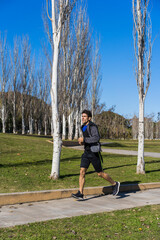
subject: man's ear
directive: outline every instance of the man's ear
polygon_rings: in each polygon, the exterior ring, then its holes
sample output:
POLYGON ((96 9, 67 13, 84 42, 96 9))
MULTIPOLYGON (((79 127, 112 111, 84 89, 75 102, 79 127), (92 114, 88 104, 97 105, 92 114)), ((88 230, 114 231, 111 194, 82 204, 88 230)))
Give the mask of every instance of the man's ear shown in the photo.
POLYGON ((89 121, 91 121, 91 117, 89 117, 89 121))

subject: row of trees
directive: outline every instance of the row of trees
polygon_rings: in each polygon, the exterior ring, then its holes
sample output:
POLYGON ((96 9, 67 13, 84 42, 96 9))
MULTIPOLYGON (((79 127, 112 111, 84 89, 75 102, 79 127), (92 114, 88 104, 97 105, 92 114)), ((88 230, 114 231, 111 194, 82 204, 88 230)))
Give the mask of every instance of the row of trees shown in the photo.
MULTIPOLYGON (((152 115, 149 116, 144 118, 144 138, 147 139, 160 139, 160 113, 158 113, 157 121, 154 121, 154 116, 152 115)), ((132 120, 132 136, 134 140, 138 139, 138 126, 139 120, 137 116, 134 116, 132 120)))
MULTIPOLYGON (((44 46, 46 56, 48 61, 47 68, 47 78, 51 79, 49 84, 51 107, 51 124, 53 131, 53 157, 51 174, 51 178, 56 179, 59 177, 59 172, 61 149, 60 119, 63 119, 63 123, 62 134, 64 139, 66 136, 66 121, 68 118, 69 134, 69 140, 73 135, 73 121, 75 121, 76 131, 78 136, 80 113, 83 108, 90 105, 94 114, 96 105, 98 101, 98 93, 100 77, 100 60, 98 51, 96 50, 92 57, 92 39, 89 28, 89 23, 82 4, 75 6, 77 0, 50 0, 46 0, 46 12, 48 18, 44 17, 46 31, 49 39, 51 48, 49 52, 44 46), (90 99, 88 89, 90 89, 90 99), (92 84, 89 83, 90 78, 91 80, 92 84)), ((135 58, 136 62, 135 67, 135 72, 139 96, 139 121, 138 140, 139 138, 138 150, 137 173, 145 173, 144 152, 144 104, 146 96, 150 83, 150 76, 151 52, 152 48, 151 39, 151 25, 150 16, 148 10, 149 0, 132 0, 134 28, 134 38, 135 58)), ((11 62, 12 64, 8 64, 8 60, 6 48, 6 40, 0 39, 0 58, 1 104, 1 115, 3 132, 5 132, 6 114, 7 109, 6 106, 5 89, 8 85, 8 80, 11 78, 14 86, 12 90, 13 94, 13 127, 15 123, 15 89, 18 71, 20 61, 21 102, 22 134, 25 134, 25 99, 27 86, 32 83, 32 79, 34 79, 34 60, 30 61, 31 51, 27 40, 23 41, 23 46, 21 50, 21 60, 17 61, 17 50, 12 53, 11 62), (9 76, 12 71, 12 77, 9 76)), ((32 109, 29 115, 29 121, 32 125, 32 109)), ((41 70, 38 75, 41 77, 41 70)))
POLYGON ((43 19, 45 28, 51 47, 48 47, 46 43, 44 45, 44 56, 38 57, 39 61, 37 62, 30 45, 29 41, 29 37, 25 36, 14 39, 14 48, 9 50, 6 36, 0 36, 0 127, 3 133, 7 132, 37 134, 53 134, 54 129, 61 129, 63 139, 69 139, 78 138, 80 134, 81 112, 84 107, 92 108, 92 113, 96 109, 99 101, 98 91, 100 86, 101 77, 100 72, 100 63, 99 44, 97 40, 94 44, 90 31, 89 22, 86 13, 85 8, 77 5, 75 10, 72 15, 67 16, 63 21, 61 32, 61 38, 58 63, 58 70, 57 99, 59 116, 58 118, 60 121, 59 126, 54 126, 53 119, 56 115, 54 112, 56 108, 52 106, 53 98, 53 92, 56 88, 54 85, 51 89, 52 77, 56 75, 52 73, 53 69, 52 62, 54 55, 54 45, 49 23, 44 13, 43 19))
POLYGON ((45 134, 47 134, 48 129, 48 125, 51 115, 49 107, 50 100, 49 97, 49 73, 47 65, 40 60, 37 69, 35 62, 35 57, 31 53, 31 47, 29 43, 29 38, 26 36, 20 39, 16 38, 14 40, 14 47, 12 50, 8 48, 6 36, 0 36, 0 111, 1 122, 2 128, 2 132, 5 134, 6 130, 15 133, 21 131, 22 135, 28 132, 31 134, 34 132, 41 134, 43 125, 45 134))

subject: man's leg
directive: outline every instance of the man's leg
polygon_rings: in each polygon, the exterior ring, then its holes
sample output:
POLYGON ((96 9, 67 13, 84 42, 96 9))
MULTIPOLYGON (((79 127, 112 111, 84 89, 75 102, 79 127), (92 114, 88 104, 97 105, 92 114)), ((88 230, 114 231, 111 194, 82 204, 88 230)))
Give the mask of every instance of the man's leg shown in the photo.
POLYGON ((80 193, 83 194, 83 192, 85 181, 85 176, 87 169, 88 168, 81 168, 80 171, 79 181, 79 185, 80 193))
POLYGON ((112 184, 113 188, 113 195, 117 195, 119 191, 120 183, 121 182, 116 182, 106 173, 102 171, 103 172, 99 172, 97 173, 99 177, 101 177, 108 181, 112 184))
POLYGON ((116 185, 116 182, 106 173, 102 171, 103 172, 98 172, 98 174, 97 172, 98 176, 103 178, 112 184, 113 186, 116 185))
POLYGON ((87 170, 87 168, 85 168, 81 167, 80 171, 79 182, 79 191, 78 192, 74 194, 73 195, 73 192, 71 196, 77 199, 83 199, 84 195, 83 194, 83 190, 85 182, 85 174, 87 170))

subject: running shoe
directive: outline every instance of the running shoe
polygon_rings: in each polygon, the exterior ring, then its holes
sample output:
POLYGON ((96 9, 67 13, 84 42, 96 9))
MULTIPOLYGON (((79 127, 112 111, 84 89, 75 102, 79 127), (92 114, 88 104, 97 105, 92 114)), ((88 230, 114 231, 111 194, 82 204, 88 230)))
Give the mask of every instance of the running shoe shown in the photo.
POLYGON ((113 195, 116 196, 119 192, 120 182, 116 182, 116 185, 113 186, 113 195))
POLYGON ((84 195, 79 192, 81 191, 79 191, 75 194, 72 193, 71 197, 72 196, 74 198, 79 199, 83 199, 83 197, 84 195))

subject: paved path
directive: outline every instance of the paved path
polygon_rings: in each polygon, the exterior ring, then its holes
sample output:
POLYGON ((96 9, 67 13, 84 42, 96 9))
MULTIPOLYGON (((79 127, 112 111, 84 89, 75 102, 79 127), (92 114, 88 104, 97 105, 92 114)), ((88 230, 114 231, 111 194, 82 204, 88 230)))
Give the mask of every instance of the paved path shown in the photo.
MULTIPOLYGON (((116 149, 102 148, 102 152, 117 154, 126 155, 132 155, 137 156, 138 152, 137 154, 137 151, 125 150, 116 149)), ((149 157, 160 158, 160 153, 152 152, 145 152, 144 155, 145 157, 149 157)), ((82 146, 74 146, 69 148, 80 150, 84 150, 84 147, 82 146)))
POLYGON ((90 214, 104 212, 114 211, 114 210, 130 208, 143 206, 145 205, 160 204, 160 188, 156 189, 153 189, 141 191, 126 193, 120 193, 116 197, 111 195, 95 196, 90 196, 86 197, 84 201, 77 201, 74 199, 70 198, 40 202, 20 204, 4 206, 0 207, 0 227, 7 227, 24 224, 49 220, 53 219, 70 217, 75 216, 90 214))

